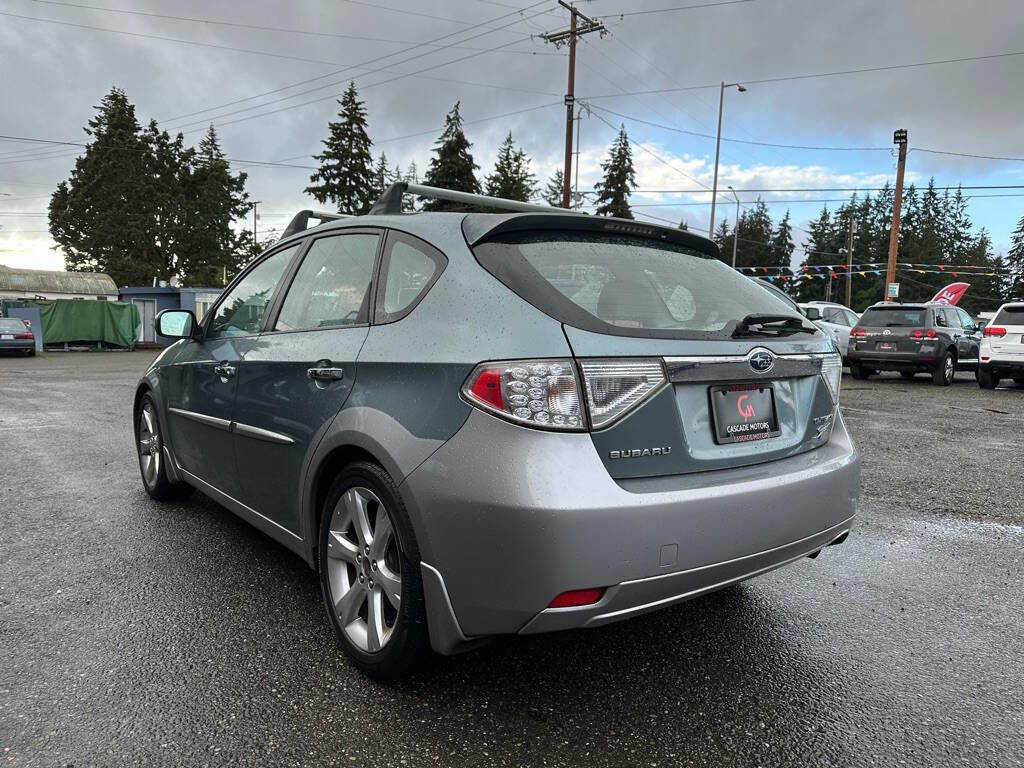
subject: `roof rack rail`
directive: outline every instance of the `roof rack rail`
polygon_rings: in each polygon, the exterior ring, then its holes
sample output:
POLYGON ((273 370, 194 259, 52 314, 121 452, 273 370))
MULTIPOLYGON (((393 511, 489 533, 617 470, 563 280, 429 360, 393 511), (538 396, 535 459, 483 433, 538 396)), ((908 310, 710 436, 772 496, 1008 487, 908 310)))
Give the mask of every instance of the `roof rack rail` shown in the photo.
POLYGON ((309 226, 309 219, 317 219, 321 223, 328 221, 349 218, 350 215, 331 212, 321 211, 315 211, 306 209, 298 212, 291 220, 285 229, 281 237, 283 239, 299 232, 305 231, 309 226))
POLYGON ((487 207, 513 211, 573 213, 586 215, 581 212, 501 198, 403 182, 398 182, 391 185, 381 196, 369 211, 369 215, 382 214, 402 214, 402 197, 406 194, 463 203, 470 205, 487 207))

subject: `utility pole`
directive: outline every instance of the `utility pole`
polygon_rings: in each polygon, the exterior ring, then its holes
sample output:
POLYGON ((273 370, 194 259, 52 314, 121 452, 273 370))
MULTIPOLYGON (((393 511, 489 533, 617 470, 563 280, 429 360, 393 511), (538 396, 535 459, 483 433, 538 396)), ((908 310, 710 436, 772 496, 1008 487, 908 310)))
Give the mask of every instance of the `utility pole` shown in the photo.
POLYGON ((252 201, 253 215, 253 228, 254 246, 254 250, 258 248, 257 225, 258 216, 257 211, 257 206, 262 203, 262 201, 256 200, 252 201))
POLYGON ((857 222, 854 216, 854 212, 851 209, 847 243, 847 267, 845 303, 847 307, 852 309, 851 297, 852 295, 852 277, 853 255, 853 243, 854 235, 857 231, 857 222))
POLYGON ((889 294, 895 284, 895 277, 901 209, 904 173, 907 150, 908 135, 905 129, 894 130, 893 140, 899 147, 898 162, 896 184, 894 193, 892 225, 891 226, 884 300, 888 302, 893 301, 896 297, 889 294))
POLYGON ((542 34, 541 39, 558 46, 567 41, 569 48, 568 81, 565 99, 566 110, 562 208, 570 208, 572 169, 572 140, 575 99, 574 92, 576 45, 577 39, 592 32, 599 32, 603 36, 606 30, 603 24, 592 19, 583 14, 573 5, 563 0, 558 0, 559 4, 570 11, 570 24, 568 29, 542 34))

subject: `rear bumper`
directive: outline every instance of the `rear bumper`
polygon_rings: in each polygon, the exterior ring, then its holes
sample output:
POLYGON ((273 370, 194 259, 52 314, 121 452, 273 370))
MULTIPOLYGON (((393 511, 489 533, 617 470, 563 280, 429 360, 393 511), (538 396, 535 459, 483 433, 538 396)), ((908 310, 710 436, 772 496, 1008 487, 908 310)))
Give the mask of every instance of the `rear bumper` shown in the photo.
POLYGON ((1004 358, 990 357, 990 359, 979 364, 980 370, 985 371, 989 371, 997 375, 1005 377, 1015 377, 1024 376, 1024 355, 1016 358, 1004 358))
POLYGON ((761 573, 818 550, 848 531, 856 509, 860 476, 859 457, 840 418, 827 445, 793 457, 752 466, 666 477, 615 482, 608 474, 589 435, 546 433, 513 425, 475 410, 461 430, 406 479, 401 488, 417 534, 423 562, 436 574, 433 586, 443 599, 428 595, 428 613, 435 650, 450 652, 456 649, 434 637, 467 638, 503 633, 528 633, 603 624, 662 607, 761 573), (604 586, 602 601, 584 608, 548 610, 551 599, 564 591, 604 586))
POLYGON ((923 352, 883 352, 876 350, 857 350, 851 345, 848 354, 848 360, 867 368, 881 370, 912 370, 916 371, 931 370, 938 364, 939 358, 937 350, 930 350, 923 352))
POLYGON ((35 350, 35 340, 0 340, 0 352, 9 350, 14 351, 35 350))

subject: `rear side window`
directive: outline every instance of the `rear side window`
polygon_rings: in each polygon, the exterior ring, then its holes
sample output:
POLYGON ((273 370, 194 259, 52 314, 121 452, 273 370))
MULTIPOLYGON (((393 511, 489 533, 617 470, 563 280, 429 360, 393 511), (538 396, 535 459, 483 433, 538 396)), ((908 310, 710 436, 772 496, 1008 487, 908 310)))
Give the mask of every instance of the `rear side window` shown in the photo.
POLYGON ((375 322, 379 324, 397 321, 412 311, 440 275, 447 262, 443 254, 420 240, 404 234, 392 231, 388 235, 381 264, 381 278, 382 288, 378 289, 375 322))
POLYGON ((756 313, 801 316, 754 282, 716 259, 680 244, 623 235, 586 231, 513 232, 477 245, 474 250, 480 264, 512 290, 552 317, 575 327, 615 335, 670 338, 727 338, 745 316, 756 313))
POLYGON ((924 327, 926 311, 922 308, 905 308, 897 306, 891 307, 871 307, 866 310, 859 321, 860 325, 866 327, 924 327))
POLYGON ((275 327, 279 331, 293 331, 361 324, 368 322, 372 276, 379 239, 377 234, 355 233, 318 238, 314 240, 296 273, 280 311, 275 327))
POLYGON ((1008 325, 1013 326, 1024 325, 1024 304, 1019 305, 1009 306, 1003 307, 997 314, 992 321, 991 325, 1008 325))

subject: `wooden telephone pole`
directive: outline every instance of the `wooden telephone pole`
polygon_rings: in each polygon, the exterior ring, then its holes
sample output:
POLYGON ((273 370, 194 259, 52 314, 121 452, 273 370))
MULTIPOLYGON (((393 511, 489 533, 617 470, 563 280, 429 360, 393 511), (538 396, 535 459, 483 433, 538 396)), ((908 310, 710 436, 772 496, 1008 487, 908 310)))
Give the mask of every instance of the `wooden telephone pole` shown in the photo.
POLYGON ((603 36, 606 30, 603 24, 592 19, 583 14, 573 5, 562 0, 557 1, 570 12, 570 24, 568 29, 542 34, 542 39, 557 46, 568 41, 569 49, 568 82, 565 100, 566 110, 564 167, 563 174, 562 208, 570 208, 573 144, 572 140, 575 99, 574 92, 576 45, 577 39, 592 32, 599 32, 603 36))
POLYGON ((893 140, 899 147, 897 174, 893 205, 893 212, 889 246, 885 293, 883 299, 888 302, 898 297, 891 295, 891 287, 895 285, 895 278, 898 243, 905 164, 907 149, 908 135, 906 129, 899 129, 894 132, 893 140))

